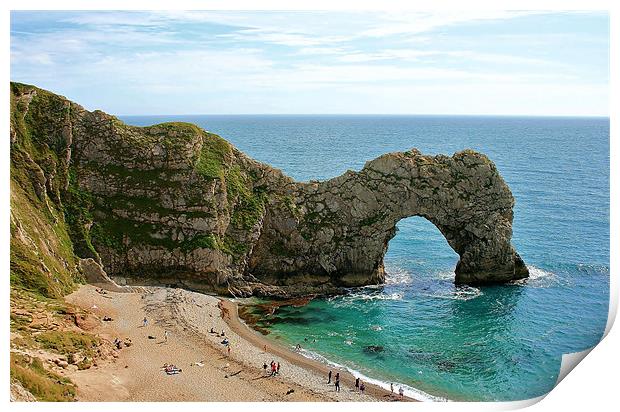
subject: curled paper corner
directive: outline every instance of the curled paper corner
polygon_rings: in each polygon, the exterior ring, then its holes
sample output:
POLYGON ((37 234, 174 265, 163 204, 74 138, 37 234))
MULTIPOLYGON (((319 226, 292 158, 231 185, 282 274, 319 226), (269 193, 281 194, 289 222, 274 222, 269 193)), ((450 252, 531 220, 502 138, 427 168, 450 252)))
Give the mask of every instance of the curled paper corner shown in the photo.
POLYGON ((500 410, 505 411, 523 409, 531 406, 537 403, 546 397, 547 394, 528 399, 516 401, 496 402, 491 404, 493 410, 500 410))
POLYGON ((595 348, 593 347, 580 352, 564 354, 562 358, 560 370, 555 385, 556 386, 587 356, 587 355, 595 348))

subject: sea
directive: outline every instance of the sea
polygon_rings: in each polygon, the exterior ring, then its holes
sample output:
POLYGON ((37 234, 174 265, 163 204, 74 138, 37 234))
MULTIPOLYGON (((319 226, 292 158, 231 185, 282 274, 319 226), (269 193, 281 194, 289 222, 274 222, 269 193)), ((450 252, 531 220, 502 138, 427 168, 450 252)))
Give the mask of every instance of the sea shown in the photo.
POLYGON ((513 243, 530 270, 530 278, 504 285, 478 287, 454 286, 454 270, 458 257, 434 225, 420 216, 400 220, 396 236, 390 241, 385 261, 387 276, 385 285, 351 289, 342 296, 315 299, 303 307, 283 307, 261 325, 269 329, 269 338, 291 347, 301 345, 303 355, 347 369, 369 382, 404 388, 407 394, 424 400, 503 401, 530 399, 548 393, 556 384, 563 354, 587 350, 602 339, 608 316, 610 263, 609 118, 543 117, 356 115, 189 115, 185 116, 119 116, 129 124, 141 126, 170 121, 187 121, 220 135, 253 158, 277 167, 299 181, 330 179, 348 170, 360 170, 365 162, 385 153, 416 148, 427 154, 451 154, 469 148, 485 153, 497 166, 516 199, 513 228, 513 243))

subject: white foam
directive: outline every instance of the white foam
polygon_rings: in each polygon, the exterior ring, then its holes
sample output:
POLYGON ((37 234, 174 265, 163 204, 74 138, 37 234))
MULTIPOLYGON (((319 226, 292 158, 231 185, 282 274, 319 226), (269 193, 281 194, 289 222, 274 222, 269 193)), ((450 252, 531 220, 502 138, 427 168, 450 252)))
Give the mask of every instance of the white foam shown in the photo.
POLYGON ((386 272, 385 283, 386 285, 407 284, 412 283, 412 277, 411 273, 399 267, 390 267, 386 272))
POLYGON ((532 266, 527 266, 529 273, 529 277, 511 282, 511 284, 518 285, 526 285, 532 287, 541 288, 545 288, 554 285, 558 284, 560 281, 559 277, 554 273, 532 266))
POLYGON ((483 295, 483 292, 478 288, 470 286, 460 286, 455 289, 451 291, 441 292, 437 293, 423 294, 423 296, 428 296, 428 297, 444 299, 465 301, 473 299, 483 295))
POLYGON ((530 279, 537 279, 549 277, 555 277, 555 274, 533 266, 527 266, 528 269, 530 273, 530 279))
POLYGON ((456 275, 454 271, 443 271, 437 273, 437 277, 441 280, 447 280, 452 281, 455 279, 456 275))
POLYGON ((343 299, 345 301, 356 301, 363 300, 361 301, 384 300, 402 300, 405 294, 401 292, 395 292, 390 294, 382 293, 369 294, 361 293, 352 293, 354 294, 344 296, 343 299))

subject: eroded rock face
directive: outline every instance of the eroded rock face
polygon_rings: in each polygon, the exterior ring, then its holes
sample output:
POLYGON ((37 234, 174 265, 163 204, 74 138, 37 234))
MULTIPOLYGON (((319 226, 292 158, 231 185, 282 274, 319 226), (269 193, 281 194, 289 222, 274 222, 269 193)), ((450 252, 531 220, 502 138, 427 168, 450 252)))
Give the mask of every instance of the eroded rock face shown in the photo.
POLYGON ((514 198, 493 164, 486 156, 470 151, 458 153, 453 156, 424 156, 415 149, 407 152, 386 154, 367 163, 360 172, 349 172, 328 181, 295 185, 293 213, 279 208, 268 209, 261 235, 250 260, 249 271, 255 276, 267 283, 302 284, 324 282, 348 286, 381 283, 384 278, 383 260, 389 241, 395 234, 395 225, 401 219, 412 216, 423 216, 435 225, 460 257, 456 270, 456 282, 472 284, 510 281, 528 276, 527 269, 511 245, 514 198))
MULTIPOLYGON (((23 86, 21 90, 28 94, 27 104, 18 107, 29 128, 38 128, 42 121, 58 142, 36 141, 36 145, 58 145, 59 157, 67 160, 66 168, 43 166, 32 173, 32 184, 42 193, 59 193, 76 254, 99 261, 110 276, 121 276, 135 283, 172 283, 195 289, 240 295, 287 295, 336 292, 342 287, 381 284, 385 278, 383 259, 397 222, 404 217, 423 216, 435 224, 461 258, 456 268, 456 283, 504 282, 527 276, 527 269, 511 245, 513 196, 491 161, 483 155, 468 150, 451 156, 425 156, 415 150, 384 155, 367 163, 363 169, 321 182, 297 183, 278 170, 250 159, 223 139, 188 123, 169 123, 142 128, 130 126, 100 111, 90 112, 63 98, 35 88, 23 86), (66 174, 66 187, 53 186, 50 174, 66 174)), ((12 122, 11 145, 20 145, 19 127, 12 122)))

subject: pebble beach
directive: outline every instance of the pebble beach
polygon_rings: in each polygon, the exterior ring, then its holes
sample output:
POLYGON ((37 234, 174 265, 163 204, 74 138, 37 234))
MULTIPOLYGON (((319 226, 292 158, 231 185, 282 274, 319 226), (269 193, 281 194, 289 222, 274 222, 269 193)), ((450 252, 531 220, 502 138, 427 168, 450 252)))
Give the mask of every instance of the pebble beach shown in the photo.
POLYGON ((68 302, 93 312, 100 318, 108 316, 114 320, 101 323, 95 331, 104 339, 132 340, 131 346, 122 348, 116 357, 87 370, 65 372, 78 386, 78 399, 84 401, 354 401, 396 401, 401 399, 381 388, 367 383, 364 395, 354 390, 354 376, 332 368, 334 376, 338 371, 341 376, 341 390, 336 392, 334 385, 327 383, 328 365, 309 359, 282 345, 276 345, 249 328, 238 319, 236 303, 229 300, 180 289, 157 287, 140 288, 131 293, 109 292, 102 296, 94 286, 84 285, 66 298, 68 302), (280 373, 273 377, 263 369, 263 363, 269 364, 273 361, 280 364, 280 373), (172 364, 182 371, 170 376, 161 368, 165 364, 172 364), (222 343, 225 337, 228 341, 230 349, 222 343), (148 321, 147 326, 142 325, 145 317, 148 321))

